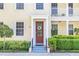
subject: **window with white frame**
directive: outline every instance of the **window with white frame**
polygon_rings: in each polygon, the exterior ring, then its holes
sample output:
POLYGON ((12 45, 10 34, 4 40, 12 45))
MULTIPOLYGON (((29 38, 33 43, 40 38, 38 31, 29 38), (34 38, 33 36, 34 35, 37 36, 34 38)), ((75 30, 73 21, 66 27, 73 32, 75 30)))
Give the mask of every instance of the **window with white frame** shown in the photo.
POLYGON ((73 16, 73 3, 69 3, 68 6, 68 12, 69 16, 73 16))
POLYGON ((16 36, 23 36, 24 34, 24 22, 16 22, 16 36))
POLYGON ((73 24, 69 24, 69 35, 73 35, 73 24))
POLYGON ((16 3, 16 9, 24 9, 24 3, 16 3))
POLYGON ((51 33, 52 37, 53 35, 57 35, 58 33, 58 24, 52 24, 51 27, 51 33))
POLYGON ((0 3, 0 9, 4 9, 4 4, 2 3, 0 3))
POLYGON ((39 10, 43 10, 44 6, 43 7, 43 3, 36 3, 36 9, 39 10))
POLYGON ((57 16, 58 14, 58 7, 57 3, 51 3, 51 15, 53 16, 57 16))

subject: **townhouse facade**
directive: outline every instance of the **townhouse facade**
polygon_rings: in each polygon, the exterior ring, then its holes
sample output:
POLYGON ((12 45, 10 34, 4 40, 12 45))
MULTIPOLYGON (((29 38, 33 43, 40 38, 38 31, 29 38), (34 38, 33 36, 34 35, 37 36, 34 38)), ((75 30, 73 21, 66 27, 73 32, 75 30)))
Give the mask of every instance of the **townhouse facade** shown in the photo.
POLYGON ((12 38, 7 38, 9 39, 20 40, 24 40, 31 41, 33 46, 38 45, 44 45, 44 46, 48 45, 48 38, 54 35, 75 35, 74 32, 74 28, 79 28, 79 3, 0 3, 0 24, 4 24, 3 23, 9 26, 9 27, 13 29, 14 35, 13 34, 12 38))

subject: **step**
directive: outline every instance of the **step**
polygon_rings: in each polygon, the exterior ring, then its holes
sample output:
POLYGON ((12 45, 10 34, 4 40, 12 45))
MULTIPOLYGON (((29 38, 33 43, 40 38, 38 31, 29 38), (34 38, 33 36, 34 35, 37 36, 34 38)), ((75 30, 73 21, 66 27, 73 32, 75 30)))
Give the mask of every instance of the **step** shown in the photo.
POLYGON ((38 47, 37 47, 33 47, 33 49, 47 49, 43 47, 42 48, 38 47))
POLYGON ((46 52, 46 47, 44 46, 34 46, 32 50, 32 52, 37 53, 46 53, 47 51, 46 52))
POLYGON ((32 53, 46 53, 48 51, 32 51, 32 53))

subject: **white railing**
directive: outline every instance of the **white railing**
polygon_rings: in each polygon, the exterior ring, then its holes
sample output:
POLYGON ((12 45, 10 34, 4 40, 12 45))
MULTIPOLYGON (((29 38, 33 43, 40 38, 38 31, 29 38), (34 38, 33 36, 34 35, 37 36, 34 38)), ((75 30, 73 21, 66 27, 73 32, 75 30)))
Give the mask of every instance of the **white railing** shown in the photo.
MULTIPOLYGON (((51 10, 51 16, 54 17, 67 17, 79 16, 79 8, 73 9, 73 14, 70 16, 69 15, 68 13, 69 11, 68 12, 69 8, 68 10, 66 9, 61 8, 63 9, 57 9, 58 14, 57 12, 57 14, 52 14, 52 11, 53 7, 51 10), (68 15, 67 16, 67 14, 68 14, 68 15)), ((56 9, 56 8, 55 7, 55 9, 56 9)))
POLYGON ((32 52, 33 46, 33 39, 32 37, 31 45, 29 49, 29 52, 32 52))
POLYGON ((46 37, 46 50, 49 54, 50 53, 50 49, 48 45, 48 41, 46 37))

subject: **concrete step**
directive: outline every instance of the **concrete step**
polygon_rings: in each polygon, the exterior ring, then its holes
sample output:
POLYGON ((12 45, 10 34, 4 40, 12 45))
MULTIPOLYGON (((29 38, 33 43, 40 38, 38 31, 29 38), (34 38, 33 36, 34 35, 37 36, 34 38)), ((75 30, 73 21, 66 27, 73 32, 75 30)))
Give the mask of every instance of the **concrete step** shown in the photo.
POLYGON ((46 52, 46 47, 44 46, 34 46, 32 50, 32 52, 37 53, 46 53, 47 51, 46 52))

